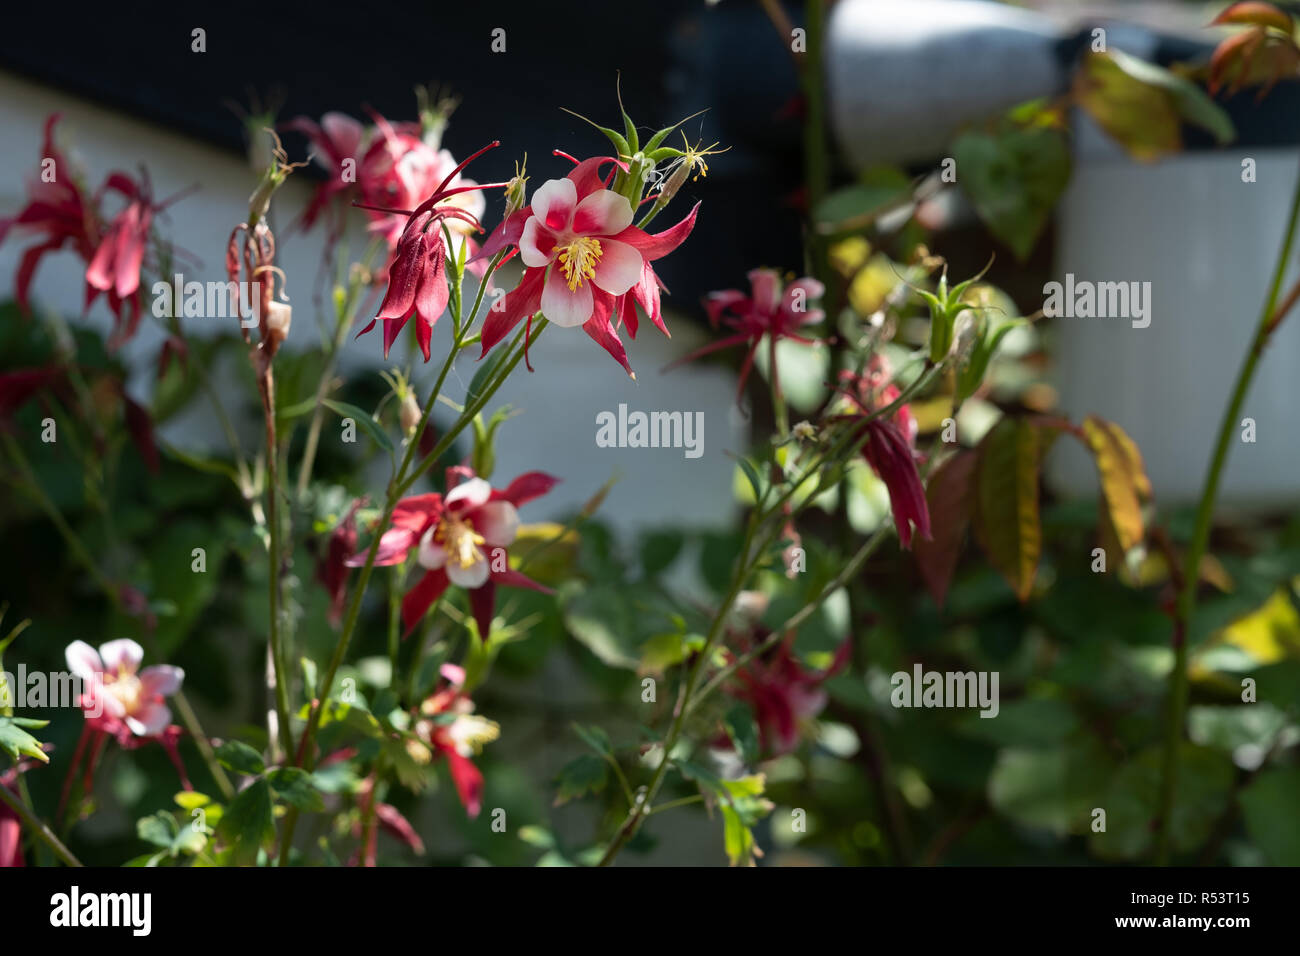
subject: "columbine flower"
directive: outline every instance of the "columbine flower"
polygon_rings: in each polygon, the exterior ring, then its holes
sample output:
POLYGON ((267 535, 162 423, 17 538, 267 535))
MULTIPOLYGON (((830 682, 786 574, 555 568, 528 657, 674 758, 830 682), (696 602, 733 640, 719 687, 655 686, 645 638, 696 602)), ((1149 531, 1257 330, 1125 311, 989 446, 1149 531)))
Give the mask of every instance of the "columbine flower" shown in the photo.
POLYGON ((53 181, 36 178, 28 184, 28 204, 13 218, 0 220, 0 242, 14 228, 41 235, 41 241, 25 251, 20 261, 15 284, 16 300, 25 313, 30 311, 29 290, 36 268, 44 255, 69 244, 84 261, 89 262, 98 243, 100 227, 93 203, 83 190, 73 168, 55 142, 53 131, 61 115, 56 113, 48 117, 45 125, 42 158, 52 160, 53 181))
MULTIPOLYGON (((766 753, 777 755, 792 752, 798 744, 801 723, 815 717, 825 707, 826 695, 821 685, 847 665, 852 643, 847 640, 839 646, 829 667, 824 672, 807 671, 792 654, 793 632, 773 648, 736 671, 737 684, 732 691, 735 697, 750 703, 759 732, 761 746, 766 753)), ((752 636, 753 644, 761 643, 771 633, 759 627, 752 636)))
POLYGON ((90 759, 87 765, 85 787, 90 790, 95 756, 105 740, 111 737, 124 749, 136 749, 149 741, 156 741, 164 748, 177 770, 185 790, 192 789, 179 756, 178 745, 181 729, 171 724, 171 711, 163 700, 179 691, 184 678, 184 670, 170 665, 156 665, 140 670, 144 650, 134 640, 120 639, 103 644, 98 652, 85 642, 75 641, 67 647, 65 655, 69 671, 82 680, 86 688, 79 702, 85 716, 85 727, 69 770, 69 780, 82 752, 89 746, 90 759))
MULTIPOLYGON (((734 289, 709 293, 705 301, 706 310, 713 328, 721 326, 734 330, 733 334, 709 344, 674 362, 673 366, 734 345, 749 343, 739 376, 738 397, 742 394, 756 354, 765 337, 776 340, 788 339, 813 346, 815 341, 795 333, 803 326, 821 323, 825 313, 811 304, 825 293, 823 283, 807 276, 794 281, 783 289, 780 275, 776 270, 759 268, 749 272, 750 295, 734 289)), ((771 371, 774 390, 779 394, 780 389, 776 366, 771 371)))
POLYGON ((171 712, 163 700, 180 689, 184 676, 183 669, 167 665, 155 665, 139 671, 144 652, 138 643, 128 639, 119 639, 103 644, 98 652, 83 641, 75 641, 65 650, 69 670, 88 684, 88 689, 82 700, 83 710, 98 711, 102 702, 102 715, 86 718, 116 736, 124 725, 136 737, 157 737, 170 725, 171 712))
MULTIPOLYGON (((401 563, 415 549, 417 563, 425 572, 401 603, 405 636, 409 634, 450 584, 466 588, 481 640, 487 641, 494 613, 496 584, 550 591, 509 566, 507 548, 514 542, 519 526, 517 507, 548 492, 558 480, 541 472, 529 472, 517 478, 504 490, 493 489, 485 480, 472 476, 453 485, 461 469, 448 469, 448 494, 429 493, 402 499, 394 509, 391 528, 383 533, 374 564, 381 567, 401 563)), ((364 565, 366 554, 362 551, 347 562, 352 567, 364 565)))
POLYGON ((357 335, 368 333, 380 319, 384 322, 384 356, 413 314, 419 318, 416 328, 417 340, 426 362, 431 358, 430 347, 432 328, 446 307, 450 294, 446 276, 446 259, 449 252, 442 231, 444 223, 479 229, 478 218, 458 198, 477 190, 504 186, 499 183, 454 185, 463 169, 482 153, 498 144, 494 142, 449 171, 433 188, 432 193, 412 210, 366 207, 375 210, 407 216, 389 270, 388 288, 376 318, 357 335))
POLYGON ((330 598, 328 617, 331 624, 337 627, 341 621, 347 590, 348 560, 355 551, 357 543, 357 530, 355 516, 358 509, 366 504, 367 498, 355 498, 346 514, 330 534, 324 554, 318 562, 315 571, 316 578, 324 587, 330 598))
MULTIPOLYGON (((304 115, 286 123, 284 128, 297 131, 305 135, 313 146, 312 159, 327 172, 327 177, 318 187, 299 221, 304 229, 310 228, 324 211, 335 196, 354 187, 355 178, 348 175, 347 161, 352 160, 352 173, 358 172, 359 155, 364 129, 360 121, 340 112, 330 112, 323 115, 319 124, 304 115)), ((331 231, 339 232, 343 226, 341 222, 331 231)))
POLYGON ((436 753, 445 756, 460 800, 468 815, 473 819, 480 812, 482 804, 483 777, 470 758, 480 753, 483 745, 497 739, 500 734, 499 724, 473 713, 474 704, 463 692, 466 675, 461 667, 445 663, 440 671, 448 683, 423 702, 420 708, 421 718, 414 723, 415 734, 436 753))
POLYGON ((580 326, 632 375, 616 326, 624 323, 634 339, 637 329, 636 304, 667 335, 660 311, 659 291, 662 285, 650 264, 677 248, 692 231, 699 204, 678 225, 653 236, 632 225, 633 208, 627 199, 607 188, 616 170, 601 175, 604 165, 626 169, 623 162, 603 156, 578 162, 566 178, 547 181, 535 191, 531 205, 508 216, 486 241, 477 256, 485 257, 515 245, 526 268, 519 285, 487 316, 482 331, 483 355, 509 334, 522 318, 530 320, 539 311, 552 323, 565 327, 580 326))
MULTIPOLYGON (((906 549, 911 546, 913 524, 922 537, 930 539, 930 520, 925 492, 916 467, 915 441, 917 426, 908 406, 900 405, 889 417, 878 417, 867 420, 860 427, 865 429, 864 458, 887 487, 900 544, 906 549)), ((900 397, 900 390, 892 382, 887 359, 878 354, 873 356, 866 373, 860 376, 847 369, 841 372, 842 390, 855 414, 839 416, 839 420, 851 422, 889 406, 900 397)))

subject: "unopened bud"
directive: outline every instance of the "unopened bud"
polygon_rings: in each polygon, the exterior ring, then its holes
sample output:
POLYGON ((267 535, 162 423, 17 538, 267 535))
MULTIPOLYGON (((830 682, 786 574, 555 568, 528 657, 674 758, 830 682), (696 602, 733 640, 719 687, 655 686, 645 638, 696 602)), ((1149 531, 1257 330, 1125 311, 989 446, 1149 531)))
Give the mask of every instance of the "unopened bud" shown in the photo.
POLYGON ((269 339, 277 346, 287 338, 291 324, 291 306, 287 303, 273 300, 269 305, 266 318, 266 333, 269 339))
POLYGON ((528 177, 526 173, 526 155, 523 167, 516 163, 516 174, 507 184, 505 192, 506 197, 505 212, 506 218, 523 207, 526 202, 526 185, 528 177))
POLYGON ((667 205, 674 197, 687 180, 692 169, 688 163, 683 162, 677 165, 662 187, 656 204, 662 206, 667 205))
POLYGON ((402 398, 399 411, 400 426, 404 434, 408 434, 419 425, 422 415, 422 411, 415 397, 414 392, 408 389, 402 398))

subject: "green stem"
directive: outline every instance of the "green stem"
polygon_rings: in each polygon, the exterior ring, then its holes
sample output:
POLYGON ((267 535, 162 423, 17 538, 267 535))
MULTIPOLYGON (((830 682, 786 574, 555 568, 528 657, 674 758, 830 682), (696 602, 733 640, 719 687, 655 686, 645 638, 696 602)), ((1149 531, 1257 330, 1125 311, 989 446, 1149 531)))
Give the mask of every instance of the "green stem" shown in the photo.
MULTIPOLYGON (((458 324, 461 335, 453 345, 423 409, 422 416, 409 441, 399 469, 390 482, 383 512, 355 586, 341 633, 325 672, 321 677, 294 764, 310 771, 315 765, 314 743, 320 724, 324 702, 345 657, 358 621, 365 592, 372 574, 380 540, 405 489, 441 456, 497 389, 522 356, 522 349, 510 360, 506 360, 506 372, 484 387, 481 401, 467 407, 453 427, 445 433, 409 480, 403 481, 414 460, 423 434, 447 376, 477 315, 487 281, 501 259, 499 254, 492 262, 482 281, 468 320, 458 324)), ((287 863, 298 816, 297 809, 291 807, 286 815, 281 837, 279 862, 282 867, 287 863)), ((509 346, 515 349, 526 330, 522 329, 509 346)), ((546 323, 542 319, 530 343, 544 330, 546 323)))
POLYGON ((1284 315, 1278 311, 1278 301, 1300 218, 1300 177, 1298 173, 1285 234, 1265 305, 1249 350, 1244 359, 1230 400, 1220 424, 1214 452, 1207 471, 1197 510, 1193 535, 1188 550, 1174 624, 1173 640, 1175 655, 1174 665, 1170 675, 1155 846, 1156 862, 1166 866, 1170 853, 1170 823, 1177 786, 1179 745, 1182 740, 1188 699, 1187 644, 1192 616, 1195 608, 1200 567, 1207 549, 1220 478, 1227 461, 1229 446, 1254 375, 1265 348, 1284 315))
POLYGON ((736 658, 714 675, 701 690, 691 705, 691 710, 719 687, 736 671, 772 648, 786 635, 800 627, 833 593, 846 585, 860 570, 866 561, 894 530, 892 524, 886 522, 862 545, 837 576, 822 589, 816 597, 780 625, 762 642, 736 658))
POLYGON ((7 787, 0 785, 0 799, 19 817, 23 824, 39 837, 65 864, 71 867, 82 867, 83 865, 71 852, 44 822, 40 820, 24 801, 11 792, 7 787))
POLYGON ((266 499, 266 515, 268 531, 268 598, 269 602, 268 625, 268 638, 275 683, 274 693, 279 733, 271 737, 273 761, 277 750, 291 756, 294 751, 292 730, 289 721, 288 675, 280 626, 281 544, 278 510, 279 486, 278 447, 275 424, 274 380, 269 364, 261 377, 265 416, 267 476, 266 499))
POLYGON ((597 866, 609 866, 621 850, 635 835, 646 818, 663 782, 670 764, 670 756, 680 737, 693 693, 716 644, 724 628, 727 616, 751 572, 750 553, 759 518, 757 510, 751 514, 741 549, 740 558, 730 587, 711 623, 704 646, 697 655, 679 696, 670 730, 662 745, 662 756, 642 799, 634 801, 627 818, 607 848, 597 866))

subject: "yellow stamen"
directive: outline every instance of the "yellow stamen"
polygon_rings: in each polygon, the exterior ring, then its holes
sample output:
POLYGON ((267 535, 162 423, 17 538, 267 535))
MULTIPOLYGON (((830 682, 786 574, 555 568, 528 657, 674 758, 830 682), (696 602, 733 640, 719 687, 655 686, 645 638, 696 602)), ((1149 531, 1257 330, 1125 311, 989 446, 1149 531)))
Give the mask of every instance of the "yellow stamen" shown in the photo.
POLYGON ((127 714, 134 713, 141 701, 143 686, 138 677, 133 674, 129 674, 119 677, 109 674, 104 674, 104 689, 118 700, 127 714))
POLYGON ((591 279, 594 274, 596 265, 603 253, 601 243, 595 238, 583 236, 570 241, 559 254, 558 261, 562 269, 570 291, 574 291, 585 281, 591 279))
POLYGON ((476 533, 469 522, 451 515, 445 515, 434 536, 435 540, 448 553, 448 561, 453 561, 461 568, 468 568, 483 558, 478 548, 485 543, 484 537, 476 533))

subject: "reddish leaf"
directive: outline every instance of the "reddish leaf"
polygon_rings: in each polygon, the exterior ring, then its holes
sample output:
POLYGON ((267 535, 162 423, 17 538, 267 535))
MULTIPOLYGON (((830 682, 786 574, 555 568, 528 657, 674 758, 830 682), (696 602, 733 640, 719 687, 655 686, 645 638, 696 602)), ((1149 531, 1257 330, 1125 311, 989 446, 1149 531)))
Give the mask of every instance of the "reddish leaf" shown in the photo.
POLYGON ((919 539, 915 542, 914 551, 919 571, 937 605, 942 607, 958 560, 975 505, 976 469, 980 456, 975 452, 962 450, 943 462, 930 477, 926 494, 931 521, 931 539, 919 539))

